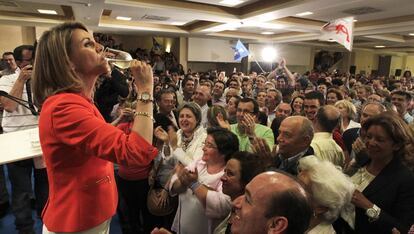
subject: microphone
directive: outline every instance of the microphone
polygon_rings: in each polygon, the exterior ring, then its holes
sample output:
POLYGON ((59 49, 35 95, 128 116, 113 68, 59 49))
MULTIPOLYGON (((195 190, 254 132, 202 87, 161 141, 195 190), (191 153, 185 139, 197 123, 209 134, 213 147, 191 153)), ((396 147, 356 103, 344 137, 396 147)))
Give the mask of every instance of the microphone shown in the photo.
POLYGON ((2 96, 14 101, 15 102, 26 108, 26 109, 30 110, 32 114, 36 116, 40 114, 39 113, 33 106, 33 108, 29 106, 34 104, 30 102, 13 96, 8 94, 8 93, 2 90, 0 90, 0 96, 2 96))

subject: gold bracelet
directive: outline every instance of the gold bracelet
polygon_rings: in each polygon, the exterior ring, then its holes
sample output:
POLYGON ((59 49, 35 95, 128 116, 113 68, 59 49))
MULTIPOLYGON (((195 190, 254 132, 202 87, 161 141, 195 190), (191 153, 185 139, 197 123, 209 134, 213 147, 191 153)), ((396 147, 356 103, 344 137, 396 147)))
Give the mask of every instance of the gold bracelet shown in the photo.
POLYGON ((139 111, 134 113, 134 118, 137 116, 142 116, 150 118, 152 121, 153 122, 155 123, 155 119, 153 118, 152 114, 151 114, 148 112, 143 112, 139 111))

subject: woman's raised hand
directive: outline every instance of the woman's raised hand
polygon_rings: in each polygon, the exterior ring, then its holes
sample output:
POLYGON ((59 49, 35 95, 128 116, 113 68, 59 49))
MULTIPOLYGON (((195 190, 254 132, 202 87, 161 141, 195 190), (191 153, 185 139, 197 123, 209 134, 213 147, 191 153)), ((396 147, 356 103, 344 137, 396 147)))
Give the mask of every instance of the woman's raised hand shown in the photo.
POLYGON ((146 63, 141 61, 133 60, 132 59, 130 69, 135 82, 134 82, 138 90, 138 91, 147 90, 149 89, 151 92, 153 88, 153 74, 152 67, 146 63))

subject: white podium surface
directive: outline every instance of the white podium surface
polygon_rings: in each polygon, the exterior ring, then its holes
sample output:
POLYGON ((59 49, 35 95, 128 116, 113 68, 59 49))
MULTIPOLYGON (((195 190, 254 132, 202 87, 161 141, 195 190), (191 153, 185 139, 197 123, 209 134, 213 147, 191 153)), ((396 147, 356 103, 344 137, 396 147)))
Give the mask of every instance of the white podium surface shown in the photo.
POLYGON ((8 163, 22 160, 37 157, 42 155, 39 139, 38 128, 32 128, 34 129, 29 129, 10 133, 0 134, 0 165, 8 163))

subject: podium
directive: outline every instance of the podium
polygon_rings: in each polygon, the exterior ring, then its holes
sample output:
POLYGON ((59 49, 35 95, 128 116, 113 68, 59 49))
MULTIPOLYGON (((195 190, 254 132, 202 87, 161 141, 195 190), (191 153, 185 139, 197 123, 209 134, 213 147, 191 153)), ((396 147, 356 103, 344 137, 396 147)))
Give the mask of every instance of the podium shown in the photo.
POLYGON ((38 157, 42 155, 42 151, 40 145, 38 128, 28 129, 4 134, 0 134, 0 165, 12 162, 33 158, 38 157))

